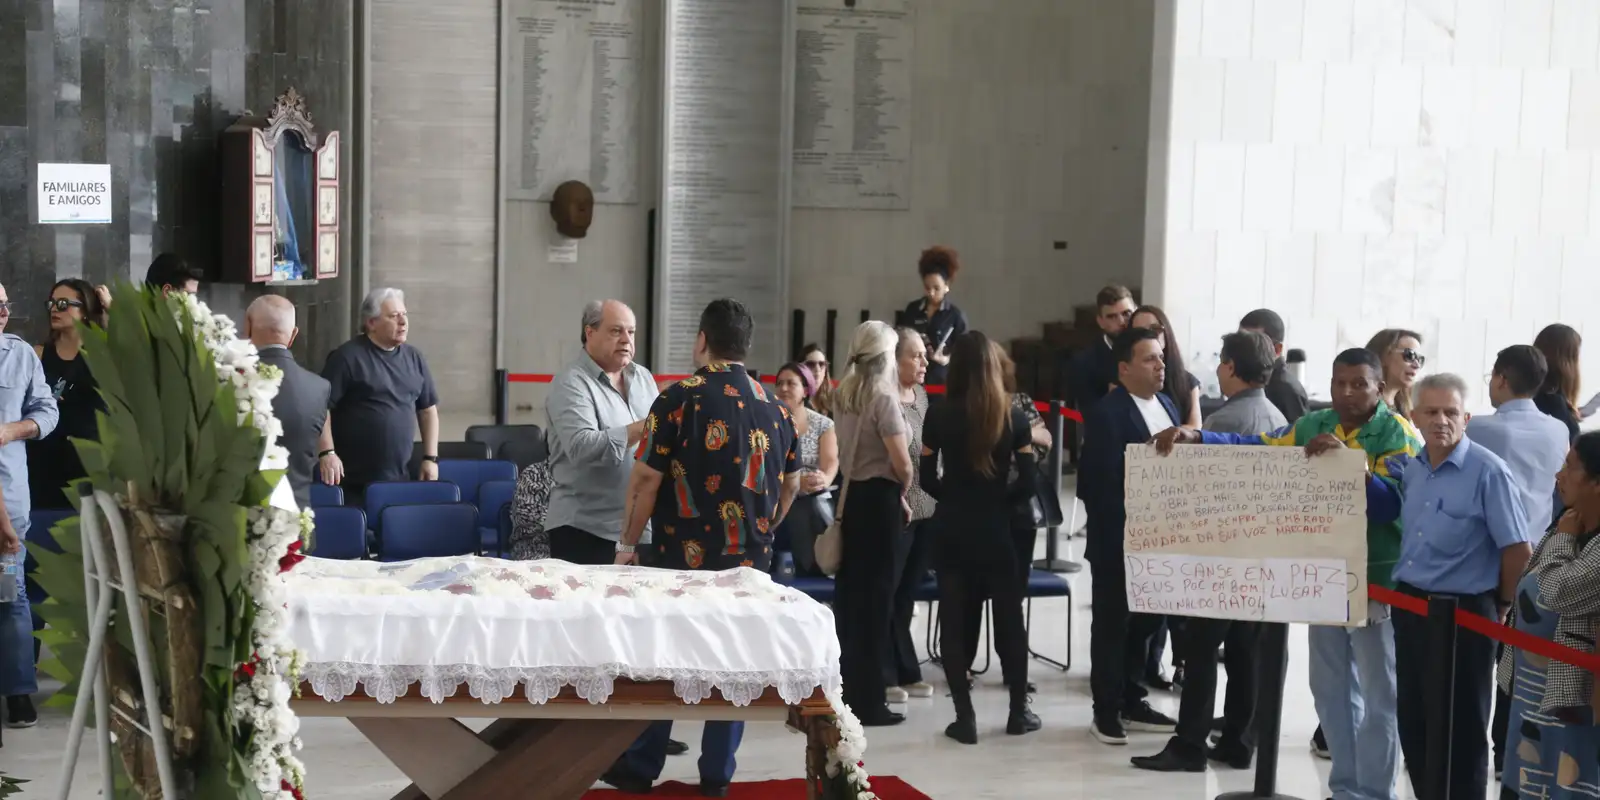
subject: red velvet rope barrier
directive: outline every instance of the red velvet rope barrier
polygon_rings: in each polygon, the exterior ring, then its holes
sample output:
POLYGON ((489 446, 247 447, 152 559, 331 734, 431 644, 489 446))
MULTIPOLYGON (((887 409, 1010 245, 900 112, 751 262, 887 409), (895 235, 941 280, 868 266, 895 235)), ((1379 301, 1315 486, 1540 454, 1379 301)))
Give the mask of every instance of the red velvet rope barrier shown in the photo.
MULTIPOLYGON (((516 373, 507 373, 507 382, 516 383, 550 383, 554 376, 550 374, 516 373)), ((1064 419, 1079 423, 1083 421, 1082 417, 1076 410, 1068 408, 1063 410, 1064 419)), ((688 375, 654 375, 657 382, 662 383, 685 379, 688 375)), ((941 385, 929 385, 924 388, 931 394, 941 394, 945 393, 945 387, 941 385)), ((1037 401, 1034 406, 1042 413, 1050 413, 1050 403, 1037 401)), ((764 375, 759 379, 764 383, 774 383, 774 376, 764 375)))
MULTIPOLYGON (((1577 666, 1600 676, 1600 655, 1582 652, 1524 632, 1465 610, 1457 609, 1454 620, 1457 625, 1518 649, 1577 666)), ((1429 616, 1427 600, 1379 586, 1368 587, 1368 598, 1420 616, 1429 616)))

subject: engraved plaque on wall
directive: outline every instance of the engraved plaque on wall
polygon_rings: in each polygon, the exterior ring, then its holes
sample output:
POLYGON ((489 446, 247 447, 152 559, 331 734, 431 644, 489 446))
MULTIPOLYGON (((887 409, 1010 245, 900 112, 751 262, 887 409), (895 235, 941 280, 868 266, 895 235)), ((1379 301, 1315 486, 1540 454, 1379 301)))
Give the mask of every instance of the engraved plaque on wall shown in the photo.
POLYGON ((502 162, 508 199, 549 201, 557 185, 567 180, 581 180, 590 185, 599 203, 638 203, 643 79, 642 0, 502 0, 501 12, 503 62, 499 87, 505 102, 502 162))
POLYGON ((912 9, 909 0, 859 0, 848 6, 838 0, 799 0, 795 20, 795 63, 793 173, 795 207, 904 210, 910 208, 911 162, 912 9))
POLYGON ((666 0, 664 7, 664 65, 662 198, 659 216, 652 370, 658 373, 690 372, 700 314, 707 302, 726 295, 742 301, 754 317, 756 328, 750 363, 771 365, 783 362, 786 337, 788 179, 792 125, 791 1, 751 3, 747 0, 666 0))

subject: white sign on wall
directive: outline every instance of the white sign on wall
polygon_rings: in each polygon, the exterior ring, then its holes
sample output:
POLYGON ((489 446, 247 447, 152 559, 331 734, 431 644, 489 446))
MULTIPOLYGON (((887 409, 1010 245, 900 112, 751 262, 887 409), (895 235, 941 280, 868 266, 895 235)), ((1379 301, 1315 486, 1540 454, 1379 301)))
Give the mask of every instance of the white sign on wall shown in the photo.
POLYGON ((109 164, 77 164, 39 163, 38 168, 38 223, 43 224, 77 224, 110 223, 112 218, 111 173, 109 164))

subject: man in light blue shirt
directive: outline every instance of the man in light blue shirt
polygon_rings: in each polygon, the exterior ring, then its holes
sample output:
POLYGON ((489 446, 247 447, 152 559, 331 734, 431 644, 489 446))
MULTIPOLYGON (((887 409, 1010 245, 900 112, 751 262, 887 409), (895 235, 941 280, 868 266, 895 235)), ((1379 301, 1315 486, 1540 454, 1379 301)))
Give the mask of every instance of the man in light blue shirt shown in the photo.
MULTIPOLYGON (((584 351, 554 380, 547 404, 552 484, 544 526, 549 535, 552 556, 575 564, 612 565, 623 524, 625 496, 637 444, 642 437, 643 421, 659 393, 652 373, 634 361, 635 315, 624 303, 609 300, 590 302, 583 311, 581 340, 584 351)), ((651 541, 648 527, 641 542, 651 541)))
MULTIPOLYGON (((1402 465, 1401 553, 1393 573, 1397 590, 1417 597, 1454 595, 1461 609, 1491 619, 1502 619, 1531 555, 1527 518, 1518 484, 1506 462, 1485 447, 1467 438, 1466 385, 1457 375, 1442 374, 1425 377, 1417 386, 1414 419, 1424 436, 1425 452, 1402 465)), ((1438 800, 1482 799, 1488 790, 1488 736, 1497 646, 1493 640, 1472 631, 1460 630, 1456 649, 1449 796, 1438 800)), ((1425 701, 1433 674, 1426 617, 1400 611, 1394 617, 1399 732, 1403 754, 1418 796, 1425 790, 1417 783, 1428 749, 1425 701)))
POLYGON ((1496 410, 1495 414, 1472 419, 1467 432, 1471 439, 1502 458, 1516 479, 1528 520, 1526 529, 1530 543, 1540 542, 1556 515, 1555 476, 1563 464, 1570 448, 1569 431, 1562 422, 1541 412, 1532 399, 1544 382, 1547 371, 1547 360, 1540 350, 1530 345, 1515 345, 1499 352, 1490 379, 1490 399, 1496 410))
MULTIPOLYGON (((46 382, 40 358, 26 342, 11 333, 0 336, 0 502, 0 554, 15 553, 19 566, 26 557, 24 545, 30 526, 31 500, 24 440, 42 438, 53 431, 59 418, 55 397, 46 382)), ((30 697, 38 691, 34 662, 32 614, 26 591, 19 591, 15 602, 0 604, 0 696, 5 697, 5 724, 12 727, 30 727, 38 721, 30 697)), ((4 287, 0 285, 0 332, 10 320, 11 306, 4 287)))

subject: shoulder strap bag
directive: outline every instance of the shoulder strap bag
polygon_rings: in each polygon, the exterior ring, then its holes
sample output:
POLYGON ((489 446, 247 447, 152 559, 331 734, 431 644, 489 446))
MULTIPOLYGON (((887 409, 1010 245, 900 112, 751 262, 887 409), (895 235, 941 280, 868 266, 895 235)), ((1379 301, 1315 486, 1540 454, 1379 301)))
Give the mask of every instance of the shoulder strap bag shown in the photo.
POLYGON ((826 575, 833 578, 839 570, 842 562, 842 528, 853 470, 853 462, 858 456, 862 430, 868 424, 864 413, 857 413, 857 427, 850 452, 851 458, 850 469, 846 470, 838 506, 832 522, 822 534, 815 539, 814 552, 817 567, 826 575))

